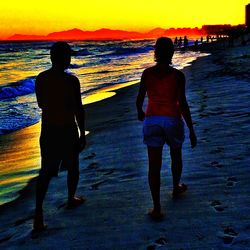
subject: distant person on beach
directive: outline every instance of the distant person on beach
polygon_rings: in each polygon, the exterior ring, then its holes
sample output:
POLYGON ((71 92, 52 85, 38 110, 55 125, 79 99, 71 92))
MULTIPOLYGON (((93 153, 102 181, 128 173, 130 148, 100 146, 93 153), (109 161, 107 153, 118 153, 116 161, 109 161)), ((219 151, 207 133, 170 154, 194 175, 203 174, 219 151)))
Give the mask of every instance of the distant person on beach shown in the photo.
POLYGON ((178 41, 178 47, 181 47, 182 45, 182 37, 180 37, 178 41))
POLYGON ((173 180, 173 197, 176 197, 187 190, 187 186, 180 183, 182 171, 182 145, 184 141, 184 124, 182 118, 183 117, 189 129, 189 136, 192 149, 196 146, 197 141, 193 126, 190 112, 185 93, 185 77, 182 72, 170 66, 174 52, 174 48, 171 38, 161 37, 156 41, 155 48, 155 57, 156 65, 145 70, 142 75, 136 103, 138 115, 138 119, 143 122, 143 130, 144 142, 147 146, 148 151, 149 167, 148 177, 154 208, 148 214, 154 219, 158 219, 162 217, 160 198, 160 174, 162 163, 162 154, 164 143, 168 144, 170 148, 171 164, 173 180), (143 103, 146 93, 148 97, 146 113, 143 110, 143 103))
POLYGON ((77 188, 79 176, 79 153, 84 149, 86 144, 85 133, 85 122, 84 111, 81 100, 80 85, 78 78, 65 72, 65 70, 69 67, 71 59, 71 48, 66 42, 55 42, 51 48, 50 53, 52 65, 50 69, 39 74, 36 79, 35 87, 37 100, 38 104, 42 111, 42 120, 40 140, 41 156, 41 169, 37 180, 36 201, 36 205, 33 228, 37 231, 45 230, 43 218, 43 203, 48 187, 50 181, 52 177, 57 175, 59 168, 62 163, 64 168, 66 167, 68 171, 67 181, 68 189, 68 196, 67 207, 72 208, 83 203, 84 199, 80 197, 76 197, 75 194, 77 188), (78 127, 80 132, 80 138, 78 134, 78 127))
POLYGON ((194 47, 197 52, 198 48, 199 42, 197 38, 194 44, 194 47))
POLYGON ((178 38, 176 37, 175 36, 174 44, 177 48, 178 42, 178 38))
POLYGON ((188 46, 188 40, 187 36, 184 36, 184 48, 185 50, 188 46))

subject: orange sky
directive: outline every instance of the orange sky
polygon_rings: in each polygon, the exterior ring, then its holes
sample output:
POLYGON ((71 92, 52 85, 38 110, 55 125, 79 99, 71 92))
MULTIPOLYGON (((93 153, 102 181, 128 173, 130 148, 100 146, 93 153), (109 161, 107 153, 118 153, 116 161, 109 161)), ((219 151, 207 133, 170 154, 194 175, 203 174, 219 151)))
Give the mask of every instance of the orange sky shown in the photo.
POLYGON ((211 0, 207 1, 195 0, 159 0, 155 1, 141 0, 115 0, 90 0, 89 2, 81 0, 60 1, 56 0, 14 0, 10 1, 1 1, 0 8, 1 17, 0 22, 0 38, 5 38, 15 33, 30 34, 38 34, 45 35, 51 32, 77 28, 84 30, 95 30, 101 28, 121 29, 133 31, 147 31, 153 28, 158 27, 166 28, 173 27, 200 27, 204 24, 243 24, 245 21, 245 5, 249 3, 249 0, 211 0))

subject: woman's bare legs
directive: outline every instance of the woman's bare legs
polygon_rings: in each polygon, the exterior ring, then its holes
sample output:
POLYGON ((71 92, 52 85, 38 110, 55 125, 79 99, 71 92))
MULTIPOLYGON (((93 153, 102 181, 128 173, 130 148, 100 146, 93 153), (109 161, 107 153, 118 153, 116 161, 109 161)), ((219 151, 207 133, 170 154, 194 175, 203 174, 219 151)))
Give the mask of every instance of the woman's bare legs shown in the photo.
POLYGON ((151 193, 154 206, 152 210, 149 214, 154 218, 158 218, 162 217, 160 199, 160 174, 162 162, 162 151, 163 147, 152 147, 148 146, 148 154, 149 164, 148 179, 151 193))
POLYGON ((170 147, 171 162, 171 166, 173 181, 173 195, 177 195, 186 191, 187 187, 185 184, 181 184, 180 186, 180 181, 182 173, 183 164, 182 163, 182 148, 174 148, 170 147))

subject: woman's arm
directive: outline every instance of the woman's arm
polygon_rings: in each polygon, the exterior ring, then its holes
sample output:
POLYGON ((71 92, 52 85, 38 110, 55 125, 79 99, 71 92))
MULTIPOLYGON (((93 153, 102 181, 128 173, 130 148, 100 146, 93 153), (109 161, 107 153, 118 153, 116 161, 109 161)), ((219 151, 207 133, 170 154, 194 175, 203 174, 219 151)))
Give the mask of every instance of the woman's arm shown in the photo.
POLYGON ((138 118, 139 121, 143 121, 145 117, 145 114, 142 108, 143 106, 144 99, 146 94, 146 88, 144 80, 144 74, 143 72, 140 83, 139 90, 137 97, 136 103, 138 118))
POLYGON ((185 78, 184 74, 180 72, 179 77, 179 81, 178 96, 178 100, 181 111, 181 113, 186 123, 189 130, 189 136, 192 149, 193 148, 195 147, 197 143, 197 139, 194 131, 193 124, 190 111, 189 106, 186 99, 185 90, 185 78))

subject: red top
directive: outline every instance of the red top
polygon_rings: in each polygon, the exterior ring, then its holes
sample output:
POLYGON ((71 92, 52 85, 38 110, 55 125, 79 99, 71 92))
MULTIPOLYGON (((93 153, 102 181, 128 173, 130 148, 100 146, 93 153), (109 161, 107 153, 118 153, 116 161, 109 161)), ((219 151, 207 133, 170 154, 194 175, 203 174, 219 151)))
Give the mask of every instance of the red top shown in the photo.
POLYGON ((146 111, 146 116, 162 116, 181 117, 181 114, 177 98, 178 96, 178 83, 177 70, 172 68, 168 73, 161 76, 155 73, 150 70, 148 70, 152 72, 145 72, 144 80, 146 88, 148 99, 148 103, 146 111))

